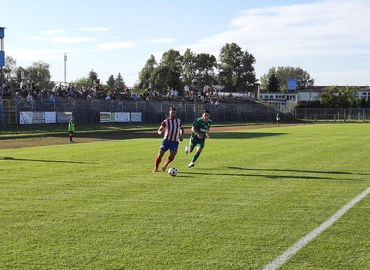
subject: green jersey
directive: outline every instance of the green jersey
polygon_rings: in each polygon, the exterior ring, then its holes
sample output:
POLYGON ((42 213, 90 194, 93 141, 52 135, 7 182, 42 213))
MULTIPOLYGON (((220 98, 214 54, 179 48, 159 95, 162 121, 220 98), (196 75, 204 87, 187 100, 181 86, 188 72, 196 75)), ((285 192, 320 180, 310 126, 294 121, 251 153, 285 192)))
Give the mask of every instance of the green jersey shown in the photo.
MULTIPOLYGON (((205 138, 208 131, 212 123, 212 120, 204 121, 202 117, 201 117, 197 119, 192 124, 197 131, 203 135, 203 138, 205 138)), ((193 133, 193 136, 195 136, 195 133, 193 133)))
POLYGON ((70 119, 68 127, 68 131, 73 131, 74 132, 75 131, 75 127, 74 122, 75 121, 71 120, 70 119))

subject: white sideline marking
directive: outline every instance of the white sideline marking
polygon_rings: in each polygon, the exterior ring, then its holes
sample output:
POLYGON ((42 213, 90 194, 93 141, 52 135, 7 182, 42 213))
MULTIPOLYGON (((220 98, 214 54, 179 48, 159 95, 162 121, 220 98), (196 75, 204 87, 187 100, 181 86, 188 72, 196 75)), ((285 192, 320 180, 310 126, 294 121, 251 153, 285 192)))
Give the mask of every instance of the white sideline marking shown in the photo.
POLYGON ((329 227, 335 222, 351 208, 365 197, 370 193, 370 188, 368 188, 342 208, 326 221, 318 227, 302 238, 288 249, 281 255, 264 267, 263 270, 273 270, 278 268, 281 266, 297 252, 316 237, 322 232, 329 227))

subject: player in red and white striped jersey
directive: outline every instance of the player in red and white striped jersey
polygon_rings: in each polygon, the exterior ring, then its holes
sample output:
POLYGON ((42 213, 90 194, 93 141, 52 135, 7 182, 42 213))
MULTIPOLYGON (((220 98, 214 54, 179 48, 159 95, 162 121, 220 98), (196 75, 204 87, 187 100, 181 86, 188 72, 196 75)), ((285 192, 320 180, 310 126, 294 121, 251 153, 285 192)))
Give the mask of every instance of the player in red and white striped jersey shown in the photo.
POLYGON ((169 117, 163 120, 158 130, 158 134, 161 135, 164 131, 164 136, 161 144, 159 150, 159 152, 155 160, 155 166, 152 172, 158 172, 158 168, 163 156, 167 150, 170 150, 170 154, 167 159, 162 168, 162 171, 166 171, 168 164, 173 161, 177 153, 178 149, 179 141, 183 141, 183 137, 184 129, 181 121, 176 115, 176 110, 173 106, 169 110, 169 117))

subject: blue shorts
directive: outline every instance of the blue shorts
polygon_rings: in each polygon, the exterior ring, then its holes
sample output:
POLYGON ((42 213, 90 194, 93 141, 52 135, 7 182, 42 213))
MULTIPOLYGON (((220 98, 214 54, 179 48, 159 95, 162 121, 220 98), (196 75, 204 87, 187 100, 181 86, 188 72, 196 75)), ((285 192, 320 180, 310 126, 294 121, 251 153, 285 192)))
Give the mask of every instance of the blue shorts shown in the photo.
POLYGON ((160 147, 161 150, 163 150, 167 151, 168 149, 176 151, 178 151, 178 147, 179 143, 177 142, 171 141, 164 139, 161 144, 160 147))

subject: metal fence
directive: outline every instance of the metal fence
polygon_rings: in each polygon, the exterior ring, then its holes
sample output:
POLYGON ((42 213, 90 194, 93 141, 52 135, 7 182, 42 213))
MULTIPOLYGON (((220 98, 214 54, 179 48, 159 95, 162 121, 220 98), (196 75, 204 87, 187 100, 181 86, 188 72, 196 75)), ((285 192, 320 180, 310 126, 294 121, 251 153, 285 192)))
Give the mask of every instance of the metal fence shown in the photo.
POLYGON ((81 103, 76 106, 76 117, 80 119, 81 122, 98 122, 100 112, 142 112, 143 122, 152 123, 157 123, 163 120, 168 115, 168 109, 172 106, 176 108, 178 117, 182 119, 185 122, 192 122, 195 118, 200 117, 205 109, 207 109, 211 112, 212 120, 219 122, 236 122, 259 121, 273 121, 277 112, 273 109, 257 103, 251 102, 238 102, 232 101, 218 104, 217 106, 211 103, 171 100, 133 101, 129 100, 119 101, 114 101, 110 100, 109 102, 98 100, 96 100, 91 103, 90 108, 85 104, 81 103), (94 117, 89 119, 88 115, 90 112, 94 114, 94 117))
MULTIPOLYGON (((123 100, 111 100, 107 101, 99 99, 86 100, 84 99, 72 99, 58 98, 51 102, 47 101, 43 102, 39 101, 30 103, 24 101, 8 100, 3 104, 4 116, 3 120, 5 124, 19 124, 19 112, 25 111, 40 112, 48 112, 52 111, 61 112, 72 112, 79 123, 98 123, 100 120, 100 112, 142 112, 142 121, 145 123, 157 123, 163 120, 167 116, 169 107, 173 106, 177 108, 177 115, 185 122, 192 122, 195 118, 200 117, 205 109, 210 110, 212 119, 218 122, 242 122, 275 121, 275 117, 277 112, 274 108, 251 101, 236 99, 226 100, 216 105, 212 103, 208 102, 185 100, 155 100, 145 101, 123 100)), ((282 114, 282 121, 289 121, 295 118, 282 114)))
POLYGON ((363 109, 349 108, 345 109, 341 108, 296 108, 294 111, 294 117, 298 119, 312 120, 317 121, 362 121, 367 122, 365 121, 370 121, 370 109, 363 109))

